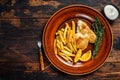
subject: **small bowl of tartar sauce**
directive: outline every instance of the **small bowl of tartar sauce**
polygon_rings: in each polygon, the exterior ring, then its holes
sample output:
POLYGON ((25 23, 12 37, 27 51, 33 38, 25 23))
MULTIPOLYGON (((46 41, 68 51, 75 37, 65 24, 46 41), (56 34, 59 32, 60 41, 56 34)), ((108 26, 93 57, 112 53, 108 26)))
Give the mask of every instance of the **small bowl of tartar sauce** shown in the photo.
POLYGON ((105 17, 110 21, 114 21, 119 17, 120 11, 117 6, 116 6, 113 4, 108 4, 106 5, 105 5, 102 12, 105 17))

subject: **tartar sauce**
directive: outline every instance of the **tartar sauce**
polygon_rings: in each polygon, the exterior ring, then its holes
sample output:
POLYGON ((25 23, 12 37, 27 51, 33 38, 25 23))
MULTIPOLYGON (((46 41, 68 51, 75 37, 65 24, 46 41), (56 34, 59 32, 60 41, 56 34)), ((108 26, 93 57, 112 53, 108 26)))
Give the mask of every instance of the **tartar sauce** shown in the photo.
POLYGON ((119 14, 119 12, 117 8, 113 5, 109 4, 110 5, 106 5, 104 8, 104 13, 107 18, 111 20, 114 20, 118 18, 119 14))

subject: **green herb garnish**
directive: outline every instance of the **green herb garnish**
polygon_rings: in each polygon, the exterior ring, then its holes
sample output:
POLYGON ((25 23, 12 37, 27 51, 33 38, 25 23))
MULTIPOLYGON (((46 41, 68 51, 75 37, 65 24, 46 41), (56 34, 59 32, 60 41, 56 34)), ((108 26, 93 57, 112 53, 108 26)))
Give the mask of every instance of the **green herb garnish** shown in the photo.
POLYGON ((97 16, 96 15, 95 20, 92 25, 94 29, 94 31, 97 37, 95 44, 94 42, 94 47, 92 51, 93 55, 92 53, 92 58, 95 59, 98 54, 102 41, 104 32, 104 26, 101 22, 97 16))

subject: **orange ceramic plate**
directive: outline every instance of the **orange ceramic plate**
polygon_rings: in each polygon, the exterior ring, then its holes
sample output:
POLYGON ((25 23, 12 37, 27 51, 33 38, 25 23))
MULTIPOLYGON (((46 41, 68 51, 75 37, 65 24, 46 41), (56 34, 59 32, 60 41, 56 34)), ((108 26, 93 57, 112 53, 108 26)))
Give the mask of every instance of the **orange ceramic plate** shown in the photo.
POLYGON ((105 61, 109 55, 110 51, 111 51, 112 43, 112 34, 109 23, 107 21, 102 14, 98 11, 90 7, 83 5, 71 5, 73 6, 68 6, 64 8, 61 9, 54 14, 53 15, 49 20, 46 25, 44 30, 43 37, 43 45, 45 53, 50 62, 58 69, 63 72, 68 74, 75 75, 82 75, 90 73, 94 71, 100 67, 105 61), (61 24, 63 24, 68 21, 69 23, 69 20, 73 20, 76 21, 76 19, 81 19, 87 22, 88 25, 91 25, 95 19, 95 16, 99 16, 98 17, 103 24, 104 24, 105 30, 103 38, 102 44, 99 51, 98 55, 95 60, 90 59, 92 60, 89 61, 84 63, 79 63, 78 61, 78 63, 74 65, 66 62, 62 59, 56 55, 54 53, 53 48, 53 44, 55 36, 56 31, 63 25, 61 24))

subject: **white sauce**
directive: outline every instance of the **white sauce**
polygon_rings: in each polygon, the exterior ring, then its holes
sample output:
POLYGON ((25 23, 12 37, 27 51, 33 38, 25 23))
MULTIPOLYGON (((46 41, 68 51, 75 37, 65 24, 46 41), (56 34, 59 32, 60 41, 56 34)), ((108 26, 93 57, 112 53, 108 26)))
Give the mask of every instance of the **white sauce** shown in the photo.
POLYGON ((106 17, 107 17, 111 20, 114 20, 118 17, 119 13, 117 9, 112 5, 108 5, 106 6, 105 6, 104 10, 106 17))

